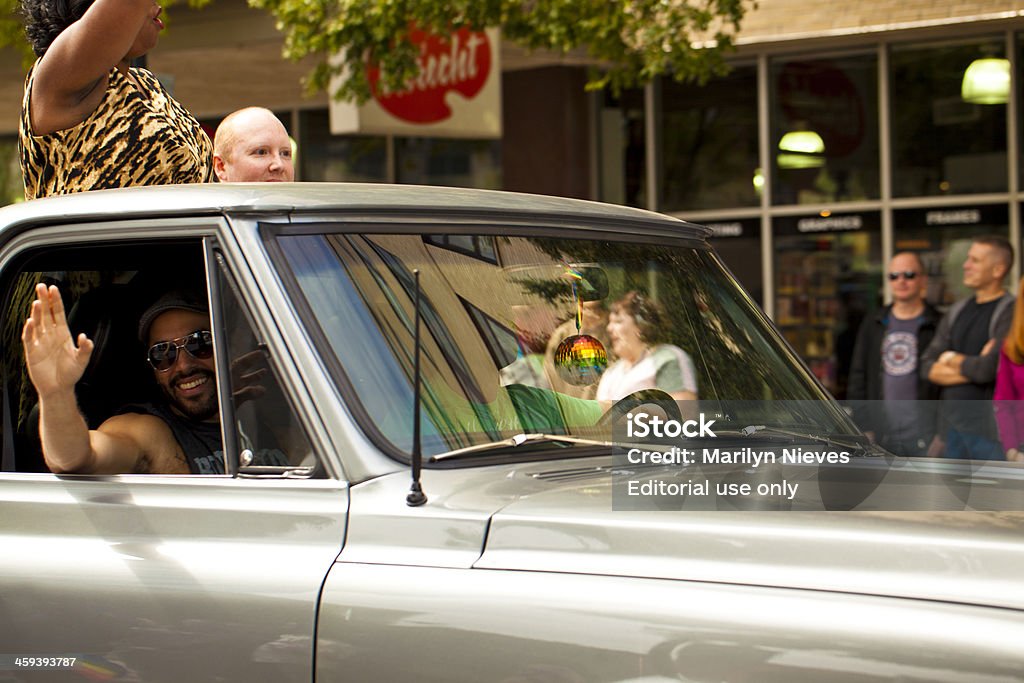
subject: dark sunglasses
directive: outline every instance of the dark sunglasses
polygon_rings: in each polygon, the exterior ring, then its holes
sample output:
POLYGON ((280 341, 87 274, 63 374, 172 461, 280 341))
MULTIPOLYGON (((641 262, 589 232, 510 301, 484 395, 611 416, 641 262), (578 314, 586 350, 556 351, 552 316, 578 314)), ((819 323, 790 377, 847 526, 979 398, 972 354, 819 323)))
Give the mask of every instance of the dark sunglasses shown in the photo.
POLYGON ((170 341, 159 342, 148 348, 147 359, 154 369, 160 372, 165 372, 171 369, 175 363, 178 356, 178 349, 183 349, 195 359, 208 359, 213 357, 214 349, 211 331, 205 330, 198 330, 184 336, 170 341))
POLYGON ((894 281, 898 280, 901 276, 907 280, 913 280, 917 277, 918 273, 914 271, 900 271, 896 272, 888 272, 888 278, 890 281, 894 281))

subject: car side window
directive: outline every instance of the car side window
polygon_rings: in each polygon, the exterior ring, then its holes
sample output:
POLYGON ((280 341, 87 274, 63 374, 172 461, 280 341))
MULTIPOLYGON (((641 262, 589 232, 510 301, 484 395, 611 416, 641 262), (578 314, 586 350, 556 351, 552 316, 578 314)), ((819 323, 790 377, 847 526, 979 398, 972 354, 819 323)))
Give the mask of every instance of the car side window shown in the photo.
POLYGON ((159 291, 186 285, 206 290, 202 246, 199 239, 177 239, 154 242, 55 244, 17 254, 0 280, 2 349, 2 415, 3 471, 47 472, 40 445, 38 397, 27 373, 20 335, 35 295, 35 286, 38 282, 58 286, 72 338, 83 332, 93 341, 94 347, 87 367, 74 389, 78 407, 88 427, 94 429, 127 406, 142 405, 160 398, 138 331, 141 313, 159 291))
POLYGON ((217 274, 223 320, 221 331, 224 335, 230 381, 229 391, 222 394, 222 400, 230 400, 239 457, 240 474, 246 475, 315 474, 317 461, 303 427, 282 388, 267 349, 260 341, 233 279, 218 255, 217 274))

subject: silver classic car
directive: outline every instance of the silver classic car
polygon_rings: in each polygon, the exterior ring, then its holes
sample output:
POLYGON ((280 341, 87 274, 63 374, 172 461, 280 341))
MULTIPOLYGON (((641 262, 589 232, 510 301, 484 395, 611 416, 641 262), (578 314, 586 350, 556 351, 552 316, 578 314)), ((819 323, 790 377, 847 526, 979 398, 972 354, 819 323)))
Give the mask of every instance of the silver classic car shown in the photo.
POLYGON ((1024 527, 1021 465, 896 458, 870 445, 718 259, 703 227, 648 212, 575 200, 494 192, 403 186, 286 184, 193 186, 105 191, 30 202, 0 210, 0 291, 3 297, 2 471, 0 483, 0 681, 388 681, 534 683, 1004 682, 1024 680, 1024 527), (20 336, 38 281, 58 287, 71 333, 87 335, 96 345, 75 392, 85 423, 93 430, 132 406, 159 401, 153 374, 168 357, 214 354, 217 385, 218 466, 190 473, 50 474, 39 437, 39 401, 25 368, 20 336), (177 339, 148 354, 138 335, 140 316, 165 291, 186 285, 206 292, 212 336, 177 339))

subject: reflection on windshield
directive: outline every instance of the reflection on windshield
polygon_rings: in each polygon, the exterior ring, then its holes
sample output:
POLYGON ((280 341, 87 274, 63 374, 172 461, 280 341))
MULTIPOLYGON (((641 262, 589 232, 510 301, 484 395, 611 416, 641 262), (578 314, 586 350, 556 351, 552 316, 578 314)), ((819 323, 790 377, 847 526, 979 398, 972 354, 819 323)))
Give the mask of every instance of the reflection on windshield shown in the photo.
POLYGON ((424 453, 441 453, 533 431, 609 440, 612 427, 598 422, 611 403, 639 391, 657 389, 678 400, 688 400, 727 423, 733 417, 725 402, 742 401, 751 406, 741 420, 780 427, 813 424, 823 434, 849 432, 852 428, 791 355, 708 249, 610 241, 474 236, 459 240, 407 235, 302 234, 276 238, 327 347, 379 432, 403 451, 411 449, 414 270, 420 270, 424 453), (813 410, 788 409, 782 406, 817 405, 813 410))

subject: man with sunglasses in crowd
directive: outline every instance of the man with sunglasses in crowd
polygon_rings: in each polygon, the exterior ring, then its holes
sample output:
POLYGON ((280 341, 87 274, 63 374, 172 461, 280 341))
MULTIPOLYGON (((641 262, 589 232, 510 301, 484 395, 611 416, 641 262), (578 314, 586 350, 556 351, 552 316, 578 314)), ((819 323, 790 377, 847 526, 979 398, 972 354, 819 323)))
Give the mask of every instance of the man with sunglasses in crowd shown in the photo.
POLYGON ((938 387, 920 376, 919 369, 922 355, 934 336, 942 314, 924 299, 927 282, 921 258, 913 252, 900 252, 892 258, 886 275, 893 302, 864 320, 859 329, 851 361, 847 392, 857 422, 871 439, 897 455, 924 456, 935 434, 934 405, 917 401, 938 399, 938 387))
POLYGON ((1003 460, 1004 454, 998 438, 991 404, 1001 344, 1012 323, 1014 296, 1005 290, 1004 281, 1013 265, 1013 248, 1006 239, 998 236, 974 237, 963 266, 963 283, 975 293, 953 304, 938 326, 935 336, 922 358, 922 375, 941 387, 940 434, 929 454, 937 457, 1003 460))
POLYGON ((96 430, 89 430, 78 408, 74 388, 88 364, 94 345, 83 333, 73 340, 67 323, 63 303, 57 287, 40 284, 22 335, 29 375, 39 395, 41 441, 46 465, 56 473, 150 473, 215 474, 224 472, 210 319, 205 296, 176 291, 164 295, 144 312, 139 322, 139 337, 148 350, 147 357, 164 401, 130 408, 140 412, 126 412, 107 419, 96 430))

